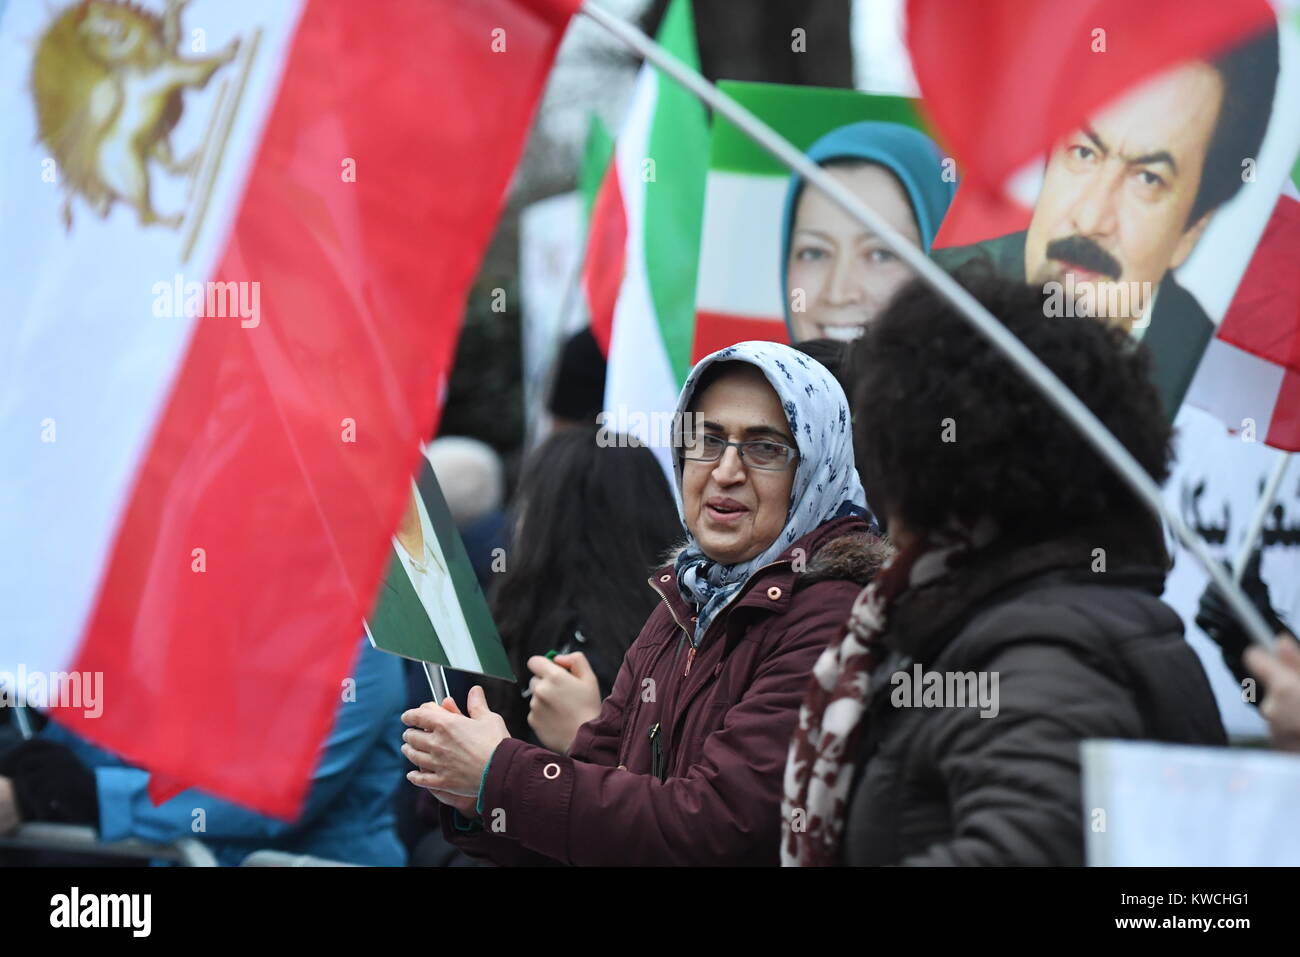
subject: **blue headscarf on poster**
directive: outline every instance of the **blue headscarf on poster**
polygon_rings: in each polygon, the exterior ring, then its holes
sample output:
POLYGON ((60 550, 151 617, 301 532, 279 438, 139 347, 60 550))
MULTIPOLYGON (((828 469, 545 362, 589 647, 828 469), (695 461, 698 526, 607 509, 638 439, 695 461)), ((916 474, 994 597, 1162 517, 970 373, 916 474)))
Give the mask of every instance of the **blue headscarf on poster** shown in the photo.
MULTIPOLYGON (((957 185, 955 176, 944 176, 942 151, 926 135, 911 127, 892 122, 864 121, 837 128, 822 136, 806 152, 807 158, 821 165, 833 160, 857 159, 877 164, 888 170, 899 180, 909 199, 924 249, 927 253, 951 202, 957 185)), ((796 208, 804 186, 804 180, 797 173, 790 178, 783 213, 780 273, 786 325, 793 342, 794 336, 789 298, 785 295, 791 236, 796 208)))

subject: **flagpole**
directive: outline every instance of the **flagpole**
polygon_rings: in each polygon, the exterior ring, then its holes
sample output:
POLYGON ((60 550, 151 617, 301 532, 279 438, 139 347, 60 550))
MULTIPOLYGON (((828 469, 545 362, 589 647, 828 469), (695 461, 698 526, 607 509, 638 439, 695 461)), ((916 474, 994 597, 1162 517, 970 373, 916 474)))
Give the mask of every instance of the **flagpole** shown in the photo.
POLYGON ((1021 372, 1108 462, 1155 515, 1164 517, 1176 536, 1203 566, 1253 640, 1271 649, 1274 635, 1257 610, 1223 568, 1210 557, 1203 542, 1174 511, 1165 507, 1159 487, 1093 413, 1014 335, 953 278, 867 206, 760 119, 659 46, 638 29, 586 0, 579 12, 600 25, 723 116, 801 177, 818 187, 854 219, 871 230, 1003 354, 1020 368, 1021 372))
POLYGON ((441 705, 449 694, 448 686, 446 681, 445 670, 442 666, 432 664, 424 660, 422 664, 425 675, 431 691, 433 701, 441 705))
POLYGON ((1278 457, 1273 469, 1268 478, 1245 536, 1238 550, 1233 568, 1234 581, 1240 582, 1243 573, 1257 539, 1261 533, 1269 510, 1275 499, 1291 459, 1291 453, 1279 451, 1278 457))

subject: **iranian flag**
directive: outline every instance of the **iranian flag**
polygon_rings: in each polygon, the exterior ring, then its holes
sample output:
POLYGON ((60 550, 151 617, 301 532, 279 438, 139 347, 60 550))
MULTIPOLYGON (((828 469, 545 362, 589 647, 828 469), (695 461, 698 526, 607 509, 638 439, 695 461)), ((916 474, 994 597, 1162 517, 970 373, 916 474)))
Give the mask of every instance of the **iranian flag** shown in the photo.
POLYGON ((434 430, 467 296, 573 0, 280 0, 266 3, 57 1, 0 3, 0 280, 7 312, 0 330, 0 538, 2 542, 0 683, 18 673, 100 676, 100 714, 63 699, 32 700, 73 731, 155 773, 155 797, 192 785, 281 818, 295 817, 351 669, 425 438, 434 430))
MULTIPOLYGON (((593 333, 599 343, 607 343, 606 407, 609 427, 638 436, 652 446, 667 468, 670 450, 652 425, 654 415, 672 415, 679 389, 689 370, 704 183, 708 160, 708 128, 704 109, 695 97, 648 64, 640 72, 625 123, 616 142, 614 156, 593 205, 591 234, 583 279, 591 311, 593 333)), ((672 0, 656 39, 666 50, 694 70, 699 68, 689 0, 672 0)))
POLYGON ((1287 182, 1230 307, 1209 344, 1190 387, 1185 401, 1216 415, 1234 432, 1289 452, 1300 452, 1300 269, 1300 192, 1296 187, 1300 166, 1287 182))

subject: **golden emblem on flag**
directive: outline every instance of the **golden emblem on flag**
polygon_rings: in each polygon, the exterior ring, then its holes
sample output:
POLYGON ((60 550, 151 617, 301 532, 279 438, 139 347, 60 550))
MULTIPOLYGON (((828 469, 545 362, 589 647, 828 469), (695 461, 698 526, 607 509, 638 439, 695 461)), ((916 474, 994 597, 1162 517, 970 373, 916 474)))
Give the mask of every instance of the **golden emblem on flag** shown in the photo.
MULTIPOLYGON (((169 0, 159 14, 126 0, 81 0, 59 12, 37 42, 31 73, 31 90, 36 112, 38 136, 58 165, 65 190, 62 217, 66 228, 71 229, 73 194, 79 195, 101 219, 108 216, 115 202, 122 202, 134 210, 141 225, 157 224, 178 230, 189 216, 201 219, 219 155, 247 74, 252 49, 242 51, 239 37, 212 55, 192 57, 181 54, 181 13, 191 0, 169 0), (224 81, 202 142, 181 158, 171 139, 185 109, 184 92, 202 89, 242 52, 232 97, 229 80, 224 81), (189 177, 191 201, 183 211, 161 213, 155 206, 150 175, 159 167, 169 175, 189 177)), ((195 47, 203 48, 202 31, 196 31, 195 47)))

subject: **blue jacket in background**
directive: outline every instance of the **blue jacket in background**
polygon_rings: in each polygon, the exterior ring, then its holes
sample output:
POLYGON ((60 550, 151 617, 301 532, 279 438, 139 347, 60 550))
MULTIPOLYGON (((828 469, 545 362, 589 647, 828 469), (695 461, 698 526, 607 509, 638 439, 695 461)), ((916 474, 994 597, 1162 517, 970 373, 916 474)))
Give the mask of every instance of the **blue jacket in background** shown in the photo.
POLYGON ((290 824, 243 808, 195 789, 186 790, 155 808, 147 794, 148 772, 131 766, 50 721, 41 734, 68 747, 96 774, 102 841, 111 842, 131 838, 162 844, 190 836, 206 844, 221 865, 236 866, 252 851, 270 849, 374 866, 403 866, 407 856, 396 834, 393 796, 409 765, 400 750, 403 727, 400 716, 405 707, 402 659, 373 649, 364 638, 355 670, 355 699, 341 702, 332 731, 327 739, 299 820, 290 824), (196 830, 196 809, 204 810, 203 831, 196 830))

